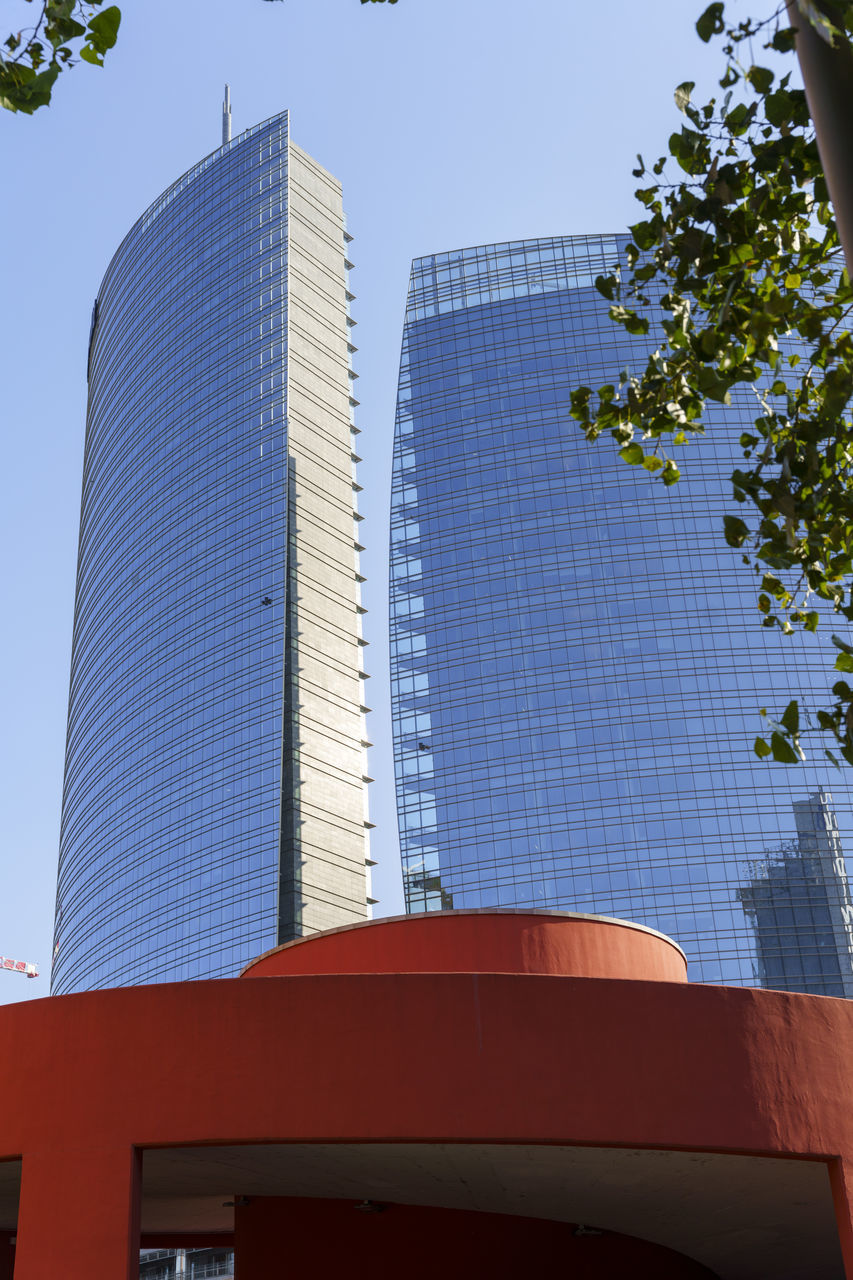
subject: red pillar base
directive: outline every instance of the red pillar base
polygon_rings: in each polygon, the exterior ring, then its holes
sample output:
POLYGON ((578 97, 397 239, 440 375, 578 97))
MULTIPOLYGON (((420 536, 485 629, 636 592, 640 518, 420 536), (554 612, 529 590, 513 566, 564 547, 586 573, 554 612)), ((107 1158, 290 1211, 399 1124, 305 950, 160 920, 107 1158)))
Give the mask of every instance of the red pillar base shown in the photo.
POLYGON ((853 1280, 853 1161, 840 1158, 829 1164, 830 1181, 832 1190, 838 1233, 847 1280, 853 1280))
POLYGON ((70 1152, 24 1153, 23 1161, 14 1280, 45 1280, 49 1277, 73 1277, 88 1280, 138 1280, 139 1231, 140 1153, 129 1147, 116 1150, 78 1148, 70 1152))
POLYGON ((236 1196, 235 1223, 236 1280, 267 1280, 285 1267, 288 1273, 349 1277, 353 1280, 397 1280, 403 1274, 407 1280, 454 1280, 479 1275, 509 1278, 548 1268, 574 1280, 623 1280, 627 1276, 655 1276, 656 1280, 711 1280, 713 1273, 684 1255, 633 1237, 539 1219, 396 1204, 378 1205, 367 1202, 255 1196, 242 1205, 236 1196))

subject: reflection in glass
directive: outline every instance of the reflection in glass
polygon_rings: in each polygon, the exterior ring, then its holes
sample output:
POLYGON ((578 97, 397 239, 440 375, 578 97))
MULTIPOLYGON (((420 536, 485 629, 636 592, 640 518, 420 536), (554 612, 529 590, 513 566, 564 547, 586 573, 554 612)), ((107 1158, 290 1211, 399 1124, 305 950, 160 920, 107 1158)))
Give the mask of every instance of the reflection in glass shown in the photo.
MULTIPOLYGON (((620 258, 619 237, 590 236, 513 242, 433 255, 413 262, 401 358, 392 491, 391 574, 392 688, 397 799, 408 910, 500 906, 554 907, 626 917, 662 930, 685 947, 692 979, 747 984, 770 980, 759 962, 755 930, 743 910, 744 865, 760 850, 803 840, 798 808, 829 785, 817 752, 802 767, 774 767, 756 759, 751 744, 766 723, 758 712, 792 696, 809 706, 827 695, 822 635, 788 637, 757 625, 754 585, 722 538, 722 516, 731 504, 728 476, 741 457, 737 440, 756 412, 748 392, 709 410, 710 431, 680 452, 683 481, 670 490, 618 459, 612 439, 588 445, 569 414, 571 389, 617 382, 621 369, 646 363, 648 345, 614 327, 593 281, 620 258)), ((800 918, 784 938, 807 972, 815 931, 800 918)), ((851 806, 835 796, 837 860, 853 834, 851 806)), ((849 956, 837 936, 838 964, 808 989, 835 994, 849 956)))
POLYGON ((822 791, 793 805, 798 837, 749 865, 749 879, 737 893, 756 935, 756 978, 763 986, 807 993, 853 997, 853 907, 831 795, 822 791))

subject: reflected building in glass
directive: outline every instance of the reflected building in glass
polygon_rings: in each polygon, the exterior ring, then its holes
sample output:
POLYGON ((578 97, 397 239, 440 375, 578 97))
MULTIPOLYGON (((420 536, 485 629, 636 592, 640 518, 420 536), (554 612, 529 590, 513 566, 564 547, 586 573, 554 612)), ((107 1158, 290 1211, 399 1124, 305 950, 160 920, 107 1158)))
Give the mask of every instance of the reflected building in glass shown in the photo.
POLYGON ((364 741, 357 526, 347 242, 339 183, 291 141, 284 113, 225 143, 170 186, 135 223, 110 263, 94 307, 89 350, 89 392, 52 987, 54 992, 236 974, 245 962, 278 943, 317 929, 352 923, 367 916, 364 741))
POLYGON ((853 998, 853 974, 845 959, 853 953, 853 906, 832 798, 828 793, 819 792, 805 800, 793 803, 797 837, 753 864, 751 879, 737 892, 755 932, 758 976, 762 986, 809 993, 819 987, 821 994, 853 998))
POLYGON ((572 388, 616 382, 621 369, 644 362, 647 345, 613 325, 592 282, 621 258, 621 237, 593 236, 505 243, 420 258, 413 263, 402 350, 393 474, 391 571, 392 685, 397 794, 407 909, 537 906, 606 914, 642 922, 676 938, 688 954, 693 980, 774 985, 833 995, 850 993, 853 956, 843 851, 851 842, 853 815, 846 791, 829 798, 827 774, 816 757, 795 768, 758 761, 751 746, 762 725, 758 710, 798 696, 807 706, 826 695, 826 665, 814 637, 787 637, 758 625, 753 583, 720 536, 738 438, 754 412, 748 397, 711 409, 711 430, 683 452, 683 481, 670 490, 620 461, 609 437, 590 447, 569 414, 572 388), (780 870, 769 869, 766 850, 794 850, 780 870))

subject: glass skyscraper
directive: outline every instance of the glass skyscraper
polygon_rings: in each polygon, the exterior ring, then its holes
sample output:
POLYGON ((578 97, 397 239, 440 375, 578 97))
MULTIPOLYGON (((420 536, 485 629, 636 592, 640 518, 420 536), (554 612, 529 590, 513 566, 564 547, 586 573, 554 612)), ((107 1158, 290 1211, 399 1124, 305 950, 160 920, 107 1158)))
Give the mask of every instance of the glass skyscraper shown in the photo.
POLYGON ((55 993, 145 982, 235 975, 244 963, 278 942, 366 917, 365 778, 358 551, 347 241, 339 183, 292 142, 284 113, 228 141, 171 185, 133 225, 107 270, 94 307, 89 350, 89 393, 52 988, 55 993))
POLYGON ((767 765, 751 751, 764 708, 780 711, 791 695, 809 706, 825 696, 828 665, 815 637, 787 637, 759 626, 752 581, 720 537, 738 439, 754 411, 746 395, 710 411, 711 429, 682 452, 682 481, 671 490, 620 461, 609 437, 589 446, 568 412, 573 387, 617 382, 620 369, 644 363, 648 342, 614 327, 592 282, 621 257, 620 237, 594 236, 514 242, 428 256, 413 263, 403 343, 393 472, 391 586, 393 725, 406 900, 409 911, 498 906, 549 907, 625 917, 662 930, 686 949, 692 979, 853 995, 853 910, 843 857, 853 841, 853 821, 846 775, 823 768, 818 750, 801 766, 767 765))

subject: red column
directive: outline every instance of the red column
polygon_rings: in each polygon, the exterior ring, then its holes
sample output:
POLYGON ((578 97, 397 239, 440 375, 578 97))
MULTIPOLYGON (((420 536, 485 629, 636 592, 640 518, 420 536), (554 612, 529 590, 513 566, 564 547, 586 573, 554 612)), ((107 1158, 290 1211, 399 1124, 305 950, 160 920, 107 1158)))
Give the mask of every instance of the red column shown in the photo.
POLYGON ((842 1157, 829 1163, 829 1170, 839 1239, 847 1280, 853 1280, 853 1159, 842 1157))
POLYGON ((41 1280, 53 1276, 66 1276, 81 1280, 138 1280, 139 1216, 141 1153, 129 1147, 118 1149, 45 1150, 23 1154, 21 1189, 14 1280, 41 1280))

